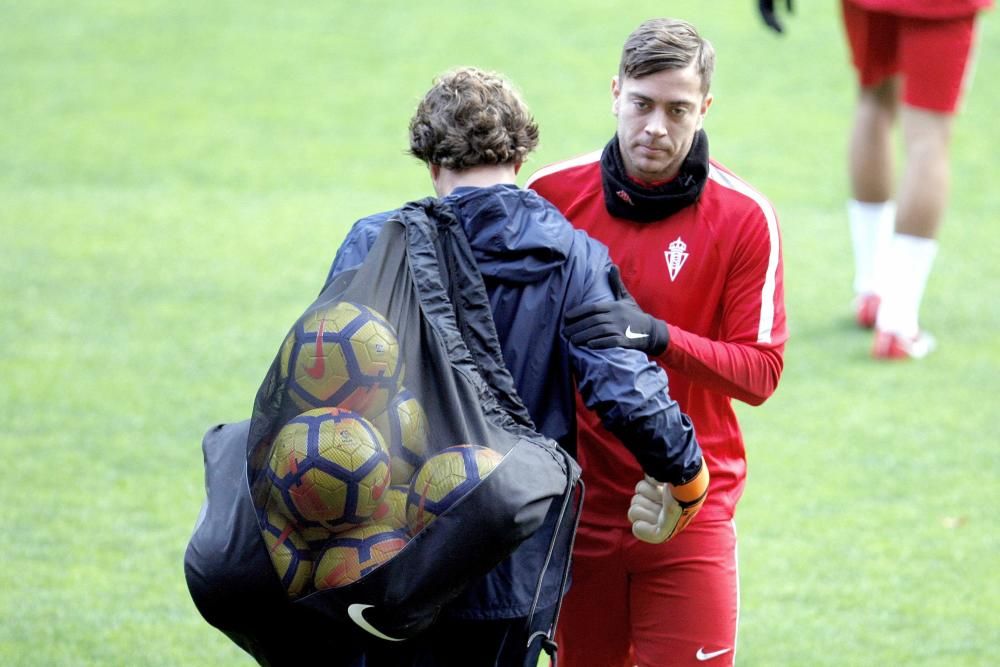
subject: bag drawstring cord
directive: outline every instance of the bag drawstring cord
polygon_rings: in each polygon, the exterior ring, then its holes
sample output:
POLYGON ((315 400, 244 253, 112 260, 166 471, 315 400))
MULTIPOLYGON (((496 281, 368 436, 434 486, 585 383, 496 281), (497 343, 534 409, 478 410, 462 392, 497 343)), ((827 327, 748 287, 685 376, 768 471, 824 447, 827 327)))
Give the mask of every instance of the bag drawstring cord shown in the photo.
MULTIPOLYGON (((577 484, 580 490, 578 503, 567 555, 562 567, 559 591, 552 622, 549 628, 532 633, 526 642, 529 648, 538 636, 542 638, 541 647, 551 657, 551 667, 556 667, 556 652, 558 647, 553 637, 558 620, 567 583, 569 578, 571 561, 585 493, 585 485, 582 479, 578 479, 577 484)), ((574 495, 575 486, 572 479, 573 461, 564 450, 562 454, 567 464, 567 488, 555 527, 539 577, 531 607, 527 619, 527 627, 529 631, 540 598, 545 577, 560 534, 568 507, 574 495)))

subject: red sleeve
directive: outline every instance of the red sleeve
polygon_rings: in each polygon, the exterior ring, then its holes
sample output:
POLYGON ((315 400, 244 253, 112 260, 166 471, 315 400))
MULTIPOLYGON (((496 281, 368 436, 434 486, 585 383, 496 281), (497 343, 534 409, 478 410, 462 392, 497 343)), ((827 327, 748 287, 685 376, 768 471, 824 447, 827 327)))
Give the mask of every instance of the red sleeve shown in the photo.
POLYGON ((733 247, 720 305, 722 318, 717 341, 668 324, 670 339, 668 350, 664 354, 667 367, 682 372, 693 381, 708 388, 752 405, 760 405, 775 392, 783 367, 783 354, 787 333, 784 305, 782 260, 777 219, 770 205, 751 211, 739 226, 740 233, 733 247))
POLYGON ((669 324, 670 342, 666 353, 668 367, 680 371, 696 382, 712 390, 756 406, 762 404, 776 389, 783 367, 783 356, 784 344, 772 347, 759 347, 752 345, 715 341, 687 332, 669 324))

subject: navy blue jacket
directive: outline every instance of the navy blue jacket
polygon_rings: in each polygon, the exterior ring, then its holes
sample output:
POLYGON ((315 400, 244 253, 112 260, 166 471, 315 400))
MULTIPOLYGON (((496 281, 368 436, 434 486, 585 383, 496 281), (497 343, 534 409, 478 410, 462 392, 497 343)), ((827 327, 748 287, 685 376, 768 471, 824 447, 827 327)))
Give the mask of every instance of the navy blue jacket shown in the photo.
MULTIPOLYGON (((577 305, 615 299, 607 279, 611 263, 606 247, 570 225, 558 210, 534 192, 511 185, 497 185, 485 188, 460 187, 445 198, 464 227, 488 293, 502 353, 517 390, 539 432, 559 442, 568 452, 575 452, 575 383, 587 407, 599 413, 605 426, 645 459, 658 463, 655 470, 645 470, 663 481, 677 481, 702 459, 691 423, 668 394, 666 374, 642 352, 621 348, 598 350, 573 346, 561 335, 563 314, 577 305)), ((464 611, 452 610, 452 614, 470 618, 507 618, 527 615, 545 548, 552 533, 542 528, 497 569, 484 589, 469 596, 464 611)), ((384 224, 396 211, 388 211, 357 220, 337 252, 328 279, 363 262, 384 224)), ((555 588, 541 602, 542 607, 555 601, 555 588)))

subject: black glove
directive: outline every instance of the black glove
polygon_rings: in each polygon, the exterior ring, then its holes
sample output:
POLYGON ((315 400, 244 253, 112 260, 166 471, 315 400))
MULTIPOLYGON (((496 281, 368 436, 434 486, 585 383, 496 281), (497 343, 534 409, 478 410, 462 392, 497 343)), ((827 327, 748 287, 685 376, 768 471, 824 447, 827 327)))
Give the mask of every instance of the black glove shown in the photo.
MULTIPOLYGON (((774 6, 774 0, 759 0, 758 3, 760 13, 767 26, 779 33, 783 33, 783 27, 777 18, 774 6)), ((789 13, 793 12, 793 5, 792 0, 784 0, 789 13)))
POLYGON ((609 273, 609 282, 617 300, 577 306, 565 314, 563 334, 575 345, 598 349, 621 347, 641 350, 652 356, 658 356, 666 350, 669 342, 669 335, 666 323, 647 314, 638 305, 623 285, 618 267, 613 265, 609 273))

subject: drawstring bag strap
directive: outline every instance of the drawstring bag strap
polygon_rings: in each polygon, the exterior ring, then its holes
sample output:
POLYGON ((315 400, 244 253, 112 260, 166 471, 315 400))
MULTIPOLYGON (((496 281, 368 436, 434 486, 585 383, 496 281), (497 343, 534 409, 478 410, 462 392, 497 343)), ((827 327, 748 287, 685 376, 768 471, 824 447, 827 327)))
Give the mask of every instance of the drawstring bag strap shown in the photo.
POLYGON ((544 580, 546 574, 562 530, 568 508, 574 494, 574 488, 578 484, 580 491, 567 552, 561 571, 559 589, 552 622, 547 630, 539 630, 529 635, 526 647, 530 647, 537 638, 541 638, 541 647, 550 657, 552 661, 551 667, 555 667, 555 655, 558 647, 554 639, 554 633, 557 626, 563 599, 570 573, 571 558, 581 514, 585 493, 585 485, 582 479, 577 478, 575 486, 572 472, 572 459, 563 451, 563 455, 567 461, 567 489, 564 496, 556 524, 537 583, 532 603, 526 622, 529 632, 541 596, 544 580))

